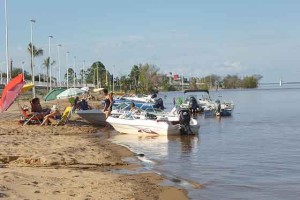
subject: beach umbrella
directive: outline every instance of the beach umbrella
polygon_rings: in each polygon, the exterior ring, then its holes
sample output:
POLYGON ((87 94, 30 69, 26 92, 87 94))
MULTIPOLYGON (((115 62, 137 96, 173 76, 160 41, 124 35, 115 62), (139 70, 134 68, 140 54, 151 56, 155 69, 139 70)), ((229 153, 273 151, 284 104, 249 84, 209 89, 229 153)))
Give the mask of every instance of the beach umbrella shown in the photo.
POLYGON ((21 92, 24 93, 32 89, 34 85, 33 83, 28 83, 24 85, 23 86, 21 92))
POLYGON ((57 95, 57 99, 66 99, 72 97, 78 96, 84 93, 84 91, 78 88, 70 88, 57 95))
POLYGON ((49 101, 57 99, 57 95, 58 95, 67 89, 61 88, 56 88, 52 90, 47 93, 43 98, 45 101, 49 101))
POLYGON ((0 113, 1 113, 7 110, 18 96, 21 92, 22 89, 25 84, 23 77, 24 76, 23 74, 19 74, 19 75, 9 81, 9 82, 5 87, 3 90, 1 97, 0 104, 0 113))

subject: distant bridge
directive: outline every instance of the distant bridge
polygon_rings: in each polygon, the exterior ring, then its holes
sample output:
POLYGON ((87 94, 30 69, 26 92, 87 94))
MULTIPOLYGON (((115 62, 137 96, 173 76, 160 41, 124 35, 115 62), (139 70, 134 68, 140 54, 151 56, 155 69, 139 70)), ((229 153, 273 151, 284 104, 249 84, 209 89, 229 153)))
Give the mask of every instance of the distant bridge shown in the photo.
POLYGON ((300 82, 269 82, 265 83, 259 83, 259 85, 279 85, 279 86, 287 84, 300 84, 300 82))
POLYGON ((281 78, 279 82, 273 82, 259 83, 258 87, 264 89, 270 89, 275 88, 273 89, 286 88, 298 88, 300 87, 300 83, 299 81, 287 82, 283 82, 281 78))

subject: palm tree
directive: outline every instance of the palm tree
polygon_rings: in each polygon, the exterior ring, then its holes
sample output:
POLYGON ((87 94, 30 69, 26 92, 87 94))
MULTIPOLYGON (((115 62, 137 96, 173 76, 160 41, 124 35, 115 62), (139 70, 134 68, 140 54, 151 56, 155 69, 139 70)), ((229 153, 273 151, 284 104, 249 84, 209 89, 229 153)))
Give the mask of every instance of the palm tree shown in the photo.
POLYGON ((47 91, 48 93, 49 81, 49 72, 50 66, 51 66, 55 65, 56 61, 53 60, 50 65, 50 57, 48 57, 44 60, 43 64, 46 68, 47 80, 46 78, 47 82, 47 91))
POLYGON ((139 66, 135 65, 134 65, 131 70, 130 75, 131 79, 134 80, 135 92, 135 94, 137 94, 138 84, 139 79, 140 75, 140 73, 139 66))
POLYGON ((68 84, 73 82, 74 80, 74 78, 75 74, 73 73, 75 73, 73 69, 74 68, 69 68, 68 67, 67 72, 64 76, 65 79, 67 80, 68 84), (68 74, 68 78, 67 76, 68 74))
MULTIPOLYGON (((42 56, 43 54, 43 49, 39 48, 39 49, 35 47, 35 46, 30 43, 29 43, 28 47, 28 51, 30 54, 31 63, 30 65, 31 71, 32 83, 34 83, 35 79, 34 81, 33 69, 34 65, 33 67, 33 58, 35 57, 42 56)), ((34 85, 32 90, 33 94, 33 97, 35 97, 35 87, 34 85)))

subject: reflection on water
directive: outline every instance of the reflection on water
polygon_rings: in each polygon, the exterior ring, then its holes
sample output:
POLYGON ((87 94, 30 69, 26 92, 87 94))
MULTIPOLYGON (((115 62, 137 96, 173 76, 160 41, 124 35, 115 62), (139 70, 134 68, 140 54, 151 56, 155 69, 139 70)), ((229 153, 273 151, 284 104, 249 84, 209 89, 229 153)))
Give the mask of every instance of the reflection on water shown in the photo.
POLYGON ((111 140, 116 143, 126 145, 130 149, 137 154, 142 154, 153 159, 170 155, 173 152, 168 152, 175 146, 180 147, 180 152, 183 154, 187 154, 191 153, 199 147, 200 143, 200 135, 189 135, 167 136, 152 136, 138 135, 118 134, 111 140), (152 152, 152 150, 155 151, 156 152, 152 152), (148 156, 147 154, 148 151, 148 156))
MULTIPOLYGON (((274 90, 253 90, 231 91, 217 91, 211 92, 211 96, 221 96, 226 100, 233 100, 235 104, 235 109, 231 117, 211 118, 205 118, 200 114, 197 119, 200 124, 199 136, 147 137, 142 137, 126 135, 118 135, 112 139, 128 146, 135 152, 144 154, 146 159, 153 161, 151 168, 179 180, 188 180, 203 184, 204 188, 200 189, 183 185, 189 191, 188 195, 193 199, 242 199, 279 200, 283 199, 290 200, 299 199, 300 193, 300 136, 299 132, 300 128, 299 118, 300 108, 300 89, 278 89, 274 90)), ((165 106, 170 110, 173 104, 173 97, 179 97, 181 93, 169 92, 164 102, 165 106)))
POLYGON ((181 153, 183 153, 188 154, 192 152, 193 148, 198 148, 198 147, 200 144, 200 140, 199 135, 181 135, 179 136, 168 136, 168 141, 172 141, 175 142, 180 143, 181 149, 181 153))
POLYGON ((143 164, 146 169, 155 171, 164 176, 168 181, 165 182, 165 184, 170 185, 179 185, 187 189, 192 188, 203 188, 203 185, 195 181, 183 176, 174 174, 169 170, 174 168, 179 161, 185 164, 189 165, 189 161, 185 159, 190 158, 189 154, 196 154, 199 148, 200 142, 200 137, 199 135, 157 136, 133 135, 123 134, 119 134, 110 140, 116 143, 126 145, 131 151, 135 152, 137 156, 143 163, 143 164), (162 167, 168 164, 174 165, 171 167, 162 167), (171 162, 170 158, 176 158, 175 162, 171 162), (138 156, 140 154, 144 156, 138 156))

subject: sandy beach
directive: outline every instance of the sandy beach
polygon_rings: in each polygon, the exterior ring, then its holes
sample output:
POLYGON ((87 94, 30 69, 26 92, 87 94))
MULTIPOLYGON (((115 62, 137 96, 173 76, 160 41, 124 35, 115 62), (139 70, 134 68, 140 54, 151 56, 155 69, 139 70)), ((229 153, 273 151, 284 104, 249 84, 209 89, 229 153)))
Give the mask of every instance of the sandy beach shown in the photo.
POLYGON ((184 190, 178 188, 160 185, 164 178, 154 173, 128 174, 113 173, 113 171, 118 169, 131 170, 140 167, 138 164, 131 164, 126 162, 121 158, 130 157, 135 158, 133 153, 124 147, 119 146, 108 141, 107 139, 109 132, 101 127, 94 127, 82 120, 75 113, 72 117, 69 123, 63 126, 50 126, 28 125, 23 126, 17 121, 21 118, 17 103, 14 103, 8 111, 0 114, 0 198, 7 199, 115 199, 188 199, 184 190))

